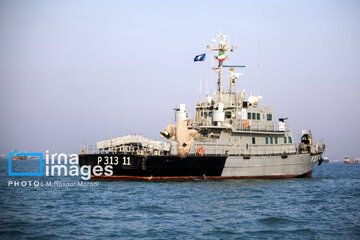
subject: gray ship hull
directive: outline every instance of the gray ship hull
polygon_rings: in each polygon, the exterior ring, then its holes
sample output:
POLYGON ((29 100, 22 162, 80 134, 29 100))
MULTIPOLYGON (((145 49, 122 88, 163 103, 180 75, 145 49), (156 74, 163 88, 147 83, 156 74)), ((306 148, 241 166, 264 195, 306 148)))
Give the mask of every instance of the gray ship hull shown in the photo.
POLYGON ((222 172, 221 176, 225 178, 239 178, 243 177, 250 178, 287 178, 303 176, 311 176, 313 170, 321 159, 321 155, 299 154, 295 155, 289 155, 285 158, 278 155, 276 156, 252 156, 248 159, 244 159, 243 157, 229 156, 226 160, 224 168, 222 172))

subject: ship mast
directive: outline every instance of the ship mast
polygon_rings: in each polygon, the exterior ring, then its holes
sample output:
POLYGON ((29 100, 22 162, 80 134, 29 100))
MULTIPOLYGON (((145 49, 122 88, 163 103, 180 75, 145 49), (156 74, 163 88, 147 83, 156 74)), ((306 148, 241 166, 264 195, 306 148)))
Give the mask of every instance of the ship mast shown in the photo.
POLYGON ((223 66, 224 68, 223 61, 226 59, 230 56, 229 52, 234 52, 232 51, 238 47, 232 45, 229 49, 230 45, 226 43, 226 40, 227 36, 220 33, 220 34, 216 36, 219 38, 219 43, 217 46, 216 43, 217 43, 215 39, 211 40, 213 44, 211 48, 208 44, 207 49, 218 61, 218 66, 216 67, 211 68, 218 73, 218 80, 217 85, 218 83, 218 89, 220 100, 221 102, 221 97, 223 93, 222 83, 223 77, 223 66), (216 54, 210 51, 218 51, 218 54, 216 54))

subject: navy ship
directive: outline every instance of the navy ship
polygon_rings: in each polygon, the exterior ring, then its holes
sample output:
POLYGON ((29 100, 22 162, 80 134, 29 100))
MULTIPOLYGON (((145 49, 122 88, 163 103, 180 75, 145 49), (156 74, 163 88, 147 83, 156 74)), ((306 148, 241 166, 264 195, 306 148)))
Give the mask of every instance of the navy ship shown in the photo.
POLYGON ((212 46, 207 46, 207 50, 217 62, 217 66, 211 68, 217 73, 217 92, 196 103, 194 119, 190 118, 186 111, 185 104, 178 104, 175 109, 175 122, 167 126, 160 132, 161 140, 150 139, 138 134, 133 134, 101 141, 94 144, 83 144, 79 157, 79 166, 88 166, 91 172, 91 178, 95 180, 147 180, 151 181, 172 180, 211 179, 268 178, 281 178, 310 177, 316 165, 320 165, 322 161, 322 155, 326 148, 324 142, 318 142, 314 140, 310 130, 302 130, 302 136, 297 145, 287 123, 287 118, 281 118, 276 122, 273 118, 273 107, 260 105, 261 96, 246 96, 245 90, 241 91, 235 91, 236 80, 242 75, 234 70, 245 66, 223 64, 236 49, 228 43, 227 36, 220 34, 217 40, 212 40, 212 46), (228 89, 223 88, 224 71, 228 72, 228 89), (98 171, 105 168, 109 171, 98 171))

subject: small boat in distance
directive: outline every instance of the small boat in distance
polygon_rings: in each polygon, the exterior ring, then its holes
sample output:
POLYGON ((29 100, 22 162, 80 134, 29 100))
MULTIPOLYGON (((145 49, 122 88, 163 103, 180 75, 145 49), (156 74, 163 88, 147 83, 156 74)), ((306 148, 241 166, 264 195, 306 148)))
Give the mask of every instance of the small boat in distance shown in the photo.
POLYGON ((19 156, 18 153, 14 153, 16 154, 10 158, 13 160, 26 160, 27 158, 27 156, 19 156))
POLYGON ((345 157, 344 159, 344 163, 347 164, 357 164, 359 162, 358 159, 354 159, 349 157, 345 157))
POLYGON ((323 160, 324 163, 329 163, 330 161, 331 160, 327 157, 324 157, 323 160))

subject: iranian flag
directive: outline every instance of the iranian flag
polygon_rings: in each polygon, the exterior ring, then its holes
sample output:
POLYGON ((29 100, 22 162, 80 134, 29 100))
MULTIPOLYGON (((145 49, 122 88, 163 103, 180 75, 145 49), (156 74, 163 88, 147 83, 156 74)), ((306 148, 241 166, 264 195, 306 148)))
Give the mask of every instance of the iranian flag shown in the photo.
POLYGON ((224 53, 220 53, 222 54, 219 54, 217 58, 219 62, 220 61, 224 61, 226 58, 226 57, 224 53))

